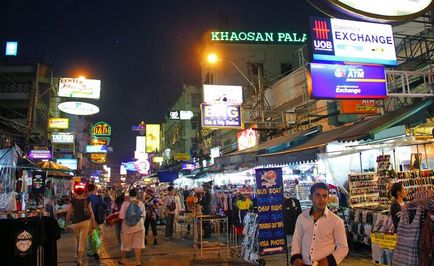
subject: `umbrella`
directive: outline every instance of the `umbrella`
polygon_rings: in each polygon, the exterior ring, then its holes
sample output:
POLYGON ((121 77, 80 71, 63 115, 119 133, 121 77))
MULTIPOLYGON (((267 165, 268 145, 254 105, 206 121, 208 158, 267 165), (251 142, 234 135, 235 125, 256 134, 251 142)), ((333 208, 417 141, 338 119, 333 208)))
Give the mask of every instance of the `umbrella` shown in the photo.
POLYGON ((35 164, 37 165, 37 166, 47 171, 47 176, 70 176, 69 172, 72 172, 73 170, 61 164, 51 161, 42 161, 35 164))

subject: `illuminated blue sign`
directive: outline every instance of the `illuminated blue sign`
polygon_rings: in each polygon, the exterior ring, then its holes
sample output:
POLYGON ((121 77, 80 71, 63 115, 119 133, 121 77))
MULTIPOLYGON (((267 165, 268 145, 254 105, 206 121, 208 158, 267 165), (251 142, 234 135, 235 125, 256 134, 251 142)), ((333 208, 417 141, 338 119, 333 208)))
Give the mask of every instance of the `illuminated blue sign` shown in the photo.
POLYGON ((382 99, 387 98, 387 86, 384 66, 380 65, 364 65, 360 64, 328 63, 310 63, 308 74, 308 87, 312 98, 319 99, 382 99))
POLYGON ((17 54, 18 46, 18 42, 6 42, 6 46, 5 55, 8 56, 16 56, 17 54))

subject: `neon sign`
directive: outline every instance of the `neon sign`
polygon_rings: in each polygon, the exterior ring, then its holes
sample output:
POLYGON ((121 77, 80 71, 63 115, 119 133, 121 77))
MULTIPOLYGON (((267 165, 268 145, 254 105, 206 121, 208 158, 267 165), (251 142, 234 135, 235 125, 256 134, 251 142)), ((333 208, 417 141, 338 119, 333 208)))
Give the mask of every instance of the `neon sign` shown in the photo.
POLYGON ((270 43, 279 44, 298 43, 302 43, 306 42, 307 38, 307 33, 285 32, 246 32, 242 31, 238 32, 234 31, 215 31, 211 33, 211 41, 215 42, 219 42, 256 43, 270 43))

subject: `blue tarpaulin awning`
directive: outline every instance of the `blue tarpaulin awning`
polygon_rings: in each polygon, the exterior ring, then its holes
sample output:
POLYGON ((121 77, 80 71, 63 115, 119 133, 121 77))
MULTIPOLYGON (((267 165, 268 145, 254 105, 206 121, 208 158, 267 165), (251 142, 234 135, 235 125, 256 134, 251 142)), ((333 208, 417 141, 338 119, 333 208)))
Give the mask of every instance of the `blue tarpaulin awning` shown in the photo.
POLYGON ((156 175, 159 179, 159 182, 169 182, 169 183, 174 181, 175 180, 179 178, 179 172, 176 170, 173 170, 169 171, 158 171, 156 175))

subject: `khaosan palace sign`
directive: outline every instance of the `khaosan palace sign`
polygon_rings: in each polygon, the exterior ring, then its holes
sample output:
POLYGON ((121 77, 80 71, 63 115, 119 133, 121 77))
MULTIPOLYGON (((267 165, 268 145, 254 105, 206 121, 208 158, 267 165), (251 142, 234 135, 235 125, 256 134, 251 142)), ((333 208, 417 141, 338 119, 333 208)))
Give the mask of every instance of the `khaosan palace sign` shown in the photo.
POLYGON ((371 21, 387 22, 407 20, 421 16, 428 11, 433 5, 433 0, 308 0, 308 2, 325 13, 332 16, 341 17, 343 16, 371 21))
POLYGON ((296 44, 301 43, 305 43, 307 39, 307 33, 285 32, 263 32, 225 31, 213 31, 210 38, 212 42, 247 43, 264 43, 283 44, 294 43, 296 44))

